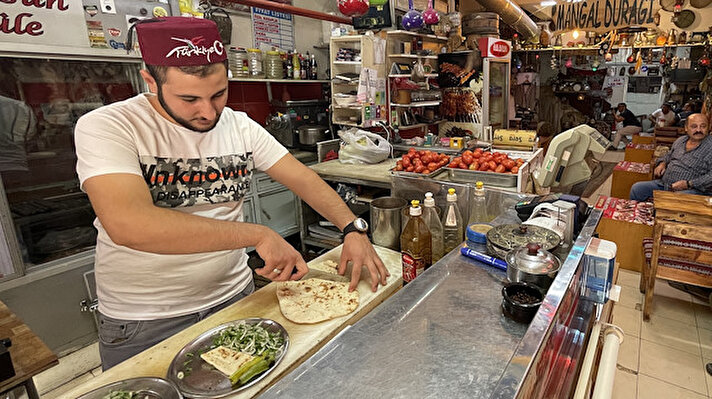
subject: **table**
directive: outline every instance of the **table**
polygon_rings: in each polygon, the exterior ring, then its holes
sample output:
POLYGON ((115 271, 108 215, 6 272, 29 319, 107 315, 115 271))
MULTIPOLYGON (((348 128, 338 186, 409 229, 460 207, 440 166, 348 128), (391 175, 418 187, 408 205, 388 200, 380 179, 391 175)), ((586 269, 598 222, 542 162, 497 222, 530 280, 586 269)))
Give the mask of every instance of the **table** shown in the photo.
POLYGON ((15 371, 15 376, 4 381, 0 382, 0 392, 5 392, 20 385, 24 385, 30 399, 40 399, 31 377, 59 363, 58 358, 30 328, 21 320, 4 304, 0 301, 0 338, 8 338, 12 341, 12 345, 9 349, 15 371))
POLYGON ((343 164, 338 159, 320 163, 310 166, 322 179, 329 181, 383 188, 390 189, 391 185, 391 178, 390 169, 394 168, 397 160, 390 158, 376 164, 361 164, 357 165, 349 164, 343 164))

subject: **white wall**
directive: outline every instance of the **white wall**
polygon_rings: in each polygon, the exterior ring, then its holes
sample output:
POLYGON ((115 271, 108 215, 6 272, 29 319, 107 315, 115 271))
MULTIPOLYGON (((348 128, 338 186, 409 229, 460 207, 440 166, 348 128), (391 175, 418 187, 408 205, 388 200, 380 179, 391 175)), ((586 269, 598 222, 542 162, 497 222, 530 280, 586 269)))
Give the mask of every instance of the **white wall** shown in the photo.
MULTIPOLYGON (((323 42, 322 31, 323 23, 329 24, 329 22, 298 16, 295 16, 295 40, 296 50, 301 53, 306 54, 307 50, 310 54, 315 54, 318 66, 320 79, 325 78, 325 71, 329 66, 328 50, 324 49, 316 49, 312 46, 323 42)), ((251 18, 249 13, 232 13, 231 17, 233 24, 231 46, 248 47, 254 47, 252 32, 251 18)), ((332 12, 338 15, 341 15, 338 11, 336 0, 293 0, 293 6, 327 13, 332 12)), ((329 38, 325 38, 327 44, 329 38)))

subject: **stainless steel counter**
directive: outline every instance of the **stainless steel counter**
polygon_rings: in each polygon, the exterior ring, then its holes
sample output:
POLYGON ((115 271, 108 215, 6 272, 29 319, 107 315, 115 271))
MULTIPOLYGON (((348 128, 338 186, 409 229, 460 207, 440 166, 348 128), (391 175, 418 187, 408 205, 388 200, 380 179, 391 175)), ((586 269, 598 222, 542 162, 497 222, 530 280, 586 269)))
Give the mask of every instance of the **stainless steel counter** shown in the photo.
MULTIPOLYGON (((462 256, 455 250, 358 322, 345 330, 309 359, 266 391, 260 398, 362 398, 366 397, 417 398, 465 397, 472 398, 506 398, 551 397, 541 392, 531 395, 538 381, 546 381, 547 392, 565 392, 577 375, 576 361, 587 337, 587 330, 594 310, 593 305, 578 297, 581 256, 600 218, 600 213, 594 210, 568 256, 563 266, 534 321, 529 325, 518 324, 503 316, 501 310, 501 287, 507 276, 503 272, 462 256), (558 363, 541 353, 554 351, 573 363, 566 367, 552 367, 558 363)), ((497 202, 504 204, 502 213, 491 223, 498 224, 516 222, 516 213, 509 209, 518 196, 502 193, 497 202)))

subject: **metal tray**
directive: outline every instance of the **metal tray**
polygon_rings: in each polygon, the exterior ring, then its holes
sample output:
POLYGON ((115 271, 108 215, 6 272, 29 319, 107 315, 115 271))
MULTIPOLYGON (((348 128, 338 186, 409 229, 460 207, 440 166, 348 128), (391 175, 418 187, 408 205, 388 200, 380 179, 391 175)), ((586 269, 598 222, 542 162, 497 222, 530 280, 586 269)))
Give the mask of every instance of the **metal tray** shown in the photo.
POLYGON ((450 180, 456 182, 469 183, 473 183, 477 181, 482 181, 485 185, 489 185, 499 187, 517 187, 518 174, 508 174, 492 172, 477 171, 461 169, 457 169, 446 167, 450 180))
POLYGON ((137 397, 149 399, 182 399, 183 397, 175 385, 171 382, 161 378, 153 377, 139 377, 115 382, 101 387, 91 391, 77 398, 78 399, 102 399, 106 396, 115 391, 130 391, 140 393, 137 397))
POLYGON ((415 177, 432 178, 438 175, 443 172, 446 167, 444 166, 443 166, 428 174, 416 173, 415 172, 397 171, 394 168, 390 170, 391 173, 397 175, 411 177, 415 177))
POLYGON ((175 384, 184 396, 194 398, 219 398, 230 395, 248 388, 260 381, 277 367, 283 358, 289 346, 289 339, 287 331, 278 323, 274 320, 259 318, 248 318, 229 322, 216 327, 202 334, 185 346, 172 361, 166 378, 175 384), (253 325, 260 323, 268 331, 281 333, 285 343, 283 347, 277 355, 275 362, 269 369, 245 385, 238 387, 232 387, 230 380, 226 375, 217 370, 202 359, 198 354, 209 349, 213 342, 213 337, 227 327, 236 325, 243 322, 253 325), (182 379, 177 378, 180 371, 185 374, 182 379), (190 367, 190 372, 185 372, 185 367, 190 367))

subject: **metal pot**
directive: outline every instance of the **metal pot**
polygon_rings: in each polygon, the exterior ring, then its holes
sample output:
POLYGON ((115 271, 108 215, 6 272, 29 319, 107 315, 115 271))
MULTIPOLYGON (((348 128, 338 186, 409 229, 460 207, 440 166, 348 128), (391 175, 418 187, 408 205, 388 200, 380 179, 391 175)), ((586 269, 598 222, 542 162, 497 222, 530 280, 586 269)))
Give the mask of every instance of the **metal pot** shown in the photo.
POLYGON ((487 241, 487 248, 489 253, 502 259, 506 259, 507 255, 511 250, 525 246, 529 243, 536 243, 542 246, 546 250, 550 251, 559 246, 561 239, 557 233, 551 230, 539 226, 516 224, 506 224, 494 227, 486 233, 487 241))
POLYGON ((328 127, 319 125, 303 125, 298 128, 298 132, 299 140, 300 144, 309 146, 316 145, 318 142, 330 139, 331 138, 328 127))
POLYGON ((558 258, 549 251, 542 249, 541 245, 534 243, 529 243, 526 246, 514 249, 507 254, 506 259, 508 265, 507 270, 508 279, 512 282, 525 282, 535 285, 545 291, 549 288, 560 268, 560 262, 558 258))

